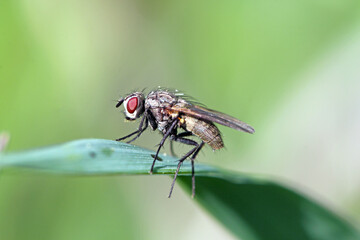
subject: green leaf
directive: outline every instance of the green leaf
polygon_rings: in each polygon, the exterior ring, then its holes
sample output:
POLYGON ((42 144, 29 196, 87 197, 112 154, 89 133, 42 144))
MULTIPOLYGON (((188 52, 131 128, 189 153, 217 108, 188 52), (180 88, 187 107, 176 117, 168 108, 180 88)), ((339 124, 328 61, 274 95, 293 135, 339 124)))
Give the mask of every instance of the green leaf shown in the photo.
MULTIPOLYGON (((210 166, 196 163, 196 201, 211 213, 225 226, 238 237, 246 240, 273 239, 327 239, 360 239, 360 233, 346 221, 322 206, 298 193, 273 182, 254 176, 228 172, 210 166)), ((60 145, 20 152, 0 154, 0 168, 4 170, 9 169, 30 169, 50 173, 65 174, 88 175, 121 174, 148 174, 152 161, 152 151, 126 144, 108 140, 92 139, 74 141, 60 145)), ((162 161, 157 161, 154 174, 173 174, 178 166, 175 158, 161 154, 162 161)), ((179 180, 186 190, 191 192, 191 166, 190 162, 184 162, 180 172, 179 180)))
MULTIPOLYGON (((85 139, 70 142, 60 145, 20 152, 0 155, 0 168, 17 168, 37 170, 52 173, 64 174, 85 175, 128 174, 148 174, 154 158, 151 156, 154 152, 136 146, 110 140, 96 139, 85 139)), ((163 161, 157 161, 154 170, 154 174, 170 174, 174 173, 177 166, 177 163, 173 157, 161 155, 160 156, 163 161)), ((217 170, 209 166, 200 164, 196 166, 198 172, 212 172, 217 170)), ((182 167, 180 173, 187 174, 191 173, 191 164, 185 161, 182 167)))
MULTIPOLYGON (((212 177, 204 176, 196 178, 196 198, 200 204, 211 213, 236 235, 246 240, 271 239, 285 239, 298 240, 315 239, 319 240, 360 239, 360 234, 343 219, 315 202, 293 191, 275 183, 253 179, 249 176, 245 177, 238 174, 224 173, 212 177)), ((191 178, 179 178, 185 183, 184 186, 190 191, 191 178)))

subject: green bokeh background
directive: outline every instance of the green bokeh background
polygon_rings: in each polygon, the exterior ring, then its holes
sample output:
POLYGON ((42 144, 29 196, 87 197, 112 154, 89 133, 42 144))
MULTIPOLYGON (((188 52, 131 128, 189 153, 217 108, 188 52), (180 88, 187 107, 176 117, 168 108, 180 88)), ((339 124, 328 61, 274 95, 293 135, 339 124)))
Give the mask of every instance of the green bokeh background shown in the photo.
MULTIPOLYGON (((221 126, 227 149, 213 153, 208 147, 199 157, 199 161, 239 171, 265 174, 296 188, 343 214, 357 226, 360 221, 360 156, 358 149, 360 138, 360 75, 358 71, 360 59, 360 1, 354 0, 284 1, 130 1, 92 0, 58 1, 30 0, 18 1, 2 0, 0 4, 0 129, 11 133, 11 142, 7 150, 18 150, 58 143, 81 138, 98 138, 113 139, 122 136, 136 128, 136 123, 124 123, 123 116, 114 106, 117 99, 133 90, 161 86, 181 89, 209 107, 228 113, 250 123, 258 131, 252 137, 221 126)), ((171 179, 165 176, 57 177, 29 174, 2 174, 0 180, 0 239, 169 239, 219 239, 234 239, 231 235, 177 187, 171 200, 167 199, 171 179)), ((153 149, 160 138, 159 133, 148 132, 134 144, 153 149)), ((186 147, 176 145, 180 154, 186 147)))

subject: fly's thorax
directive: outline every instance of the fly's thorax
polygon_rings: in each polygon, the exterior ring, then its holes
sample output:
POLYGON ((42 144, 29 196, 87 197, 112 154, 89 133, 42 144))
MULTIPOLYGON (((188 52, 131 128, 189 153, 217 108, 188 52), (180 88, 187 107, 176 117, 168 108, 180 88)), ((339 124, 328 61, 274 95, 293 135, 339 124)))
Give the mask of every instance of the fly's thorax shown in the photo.
POLYGON ((145 101, 145 108, 149 109, 155 120, 157 124, 158 129, 163 132, 166 132, 166 130, 170 122, 178 116, 178 114, 173 112, 169 110, 177 101, 177 98, 172 94, 168 92, 164 91, 153 91, 148 94, 148 95, 145 101))
POLYGON ((172 105, 176 103, 177 101, 177 100, 176 96, 171 93, 164 91, 153 91, 149 93, 146 98, 146 106, 150 108, 162 107, 172 105))
POLYGON ((219 130, 213 123, 188 116, 184 115, 180 117, 180 126, 186 130, 187 131, 191 132, 198 137, 211 146, 214 150, 223 148, 224 146, 220 131, 219 130))

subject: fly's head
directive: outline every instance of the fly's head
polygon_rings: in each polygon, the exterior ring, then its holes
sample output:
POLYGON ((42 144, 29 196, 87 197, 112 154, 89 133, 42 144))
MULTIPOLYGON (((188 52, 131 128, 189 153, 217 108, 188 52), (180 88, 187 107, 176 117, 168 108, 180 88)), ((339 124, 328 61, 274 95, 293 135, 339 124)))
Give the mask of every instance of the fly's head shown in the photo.
POLYGON ((117 108, 124 104, 124 109, 125 109, 124 113, 127 120, 135 120, 141 116, 144 113, 145 109, 144 105, 145 99, 145 98, 142 92, 136 92, 131 94, 124 98, 121 98, 118 102, 116 106, 117 108))

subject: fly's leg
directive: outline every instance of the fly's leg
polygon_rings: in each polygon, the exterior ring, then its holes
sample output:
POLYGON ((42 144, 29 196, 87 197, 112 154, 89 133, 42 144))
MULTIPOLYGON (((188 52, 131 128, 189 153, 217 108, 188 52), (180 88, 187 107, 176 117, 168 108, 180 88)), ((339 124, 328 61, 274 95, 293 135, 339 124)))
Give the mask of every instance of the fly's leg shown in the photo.
MULTIPOLYGON (((153 129, 156 129, 157 127, 156 121, 155 120, 151 112, 148 109, 144 115, 141 120, 138 131, 135 131, 138 133, 136 137, 135 137, 131 140, 126 143, 130 143, 137 139, 147 128, 149 124, 149 122, 153 129), (145 125, 142 129, 142 125, 145 124, 145 125)), ((136 133, 131 133, 134 134, 136 133)))
POLYGON ((195 196, 195 169, 194 165, 195 159, 197 155, 203 146, 204 144, 204 142, 202 141, 199 146, 191 157, 190 160, 191 158, 192 170, 192 198, 196 197, 195 196))
MULTIPOLYGON (((127 142, 128 143, 130 143, 137 139, 147 128, 148 126, 148 121, 149 120, 145 119, 145 125, 135 137, 127 142)), ((140 125, 139 130, 141 127, 140 125)))
POLYGON ((181 166, 184 160, 190 156, 193 155, 191 158, 192 164, 192 181, 193 197, 195 193, 195 175, 194 164, 194 160, 196 156, 204 144, 202 141, 200 144, 190 139, 185 138, 176 136, 173 136, 173 140, 176 141, 189 145, 191 145, 196 146, 192 149, 180 159, 179 160, 178 166, 176 171, 174 177, 171 187, 170 192, 168 197, 170 198, 172 193, 177 176, 181 166))
POLYGON ((135 138, 130 141, 131 142, 141 135, 142 132, 146 129, 148 124, 147 123, 146 115, 144 115, 141 120, 138 130, 137 130, 134 132, 121 138, 116 139, 116 141, 121 141, 126 139, 136 134, 137 134, 139 135, 135 137, 135 138), (142 127, 144 123, 144 121, 146 121, 145 126, 143 129, 142 127))
POLYGON ((116 139, 116 141, 121 141, 126 139, 134 135, 135 134, 139 133, 140 131, 141 130, 136 130, 136 131, 132 133, 121 138, 116 139))
MULTIPOLYGON (((192 132, 184 131, 186 132, 182 132, 178 134, 174 137, 175 138, 171 140, 178 141, 175 139, 184 138, 182 137, 192 136, 193 135, 192 132)), ((188 138, 187 140, 189 140, 188 138)))
POLYGON ((172 156, 177 157, 174 151, 173 145, 173 141, 170 141, 170 152, 172 156))
POLYGON ((164 135, 160 143, 157 151, 154 157, 154 159, 150 170, 150 174, 154 173, 153 172, 154 167, 155 163, 158 158, 158 155, 162 146, 164 145, 165 141, 173 131, 176 126, 178 122, 178 119, 175 119, 172 123, 170 127, 167 130, 167 131, 164 135))
POLYGON ((147 109, 146 114, 147 118, 151 127, 153 130, 157 129, 158 126, 155 118, 149 109, 148 111, 147 109))
POLYGON ((183 132, 175 135, 171 135, 170 138, 171 142, 170 140, 170 151, 171 155, 176 157, 176 155, 173 148, 173 141, 175 141, 174 138, 174 136, 178 137, 182 137, 194 135, 190 132, 183 132))

